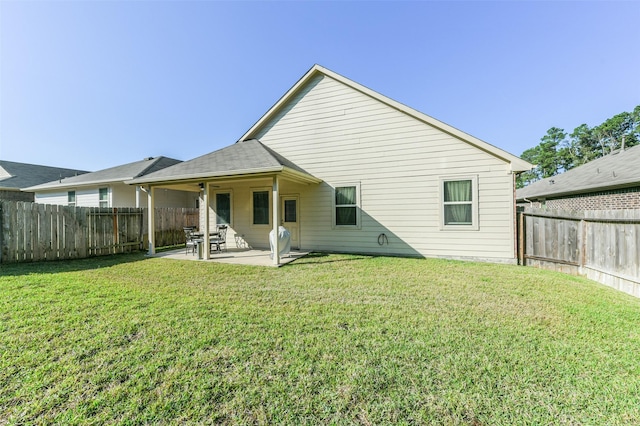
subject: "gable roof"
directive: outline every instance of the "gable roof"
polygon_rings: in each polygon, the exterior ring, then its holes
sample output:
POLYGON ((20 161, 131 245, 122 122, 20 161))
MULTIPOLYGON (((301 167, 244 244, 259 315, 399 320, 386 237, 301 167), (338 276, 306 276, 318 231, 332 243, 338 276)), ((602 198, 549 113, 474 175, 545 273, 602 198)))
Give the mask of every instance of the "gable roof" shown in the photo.
POLYGON ((88 173, 88 171, 46 166, 0 160, 0 189, 5 190, 20 190, 57 179, 88 173))
POLYGON ((414 118, 466 142, 510 164, 512 172, 519 172, 531 170, 534 166, 514 155, 472 136, 436 119, 385 96, 347 78, 316 64, 282 97, 241 137, 240 141, 257 137, 260 129, 279 113, 287 104, 294 97, 312 80, 319 74, 329 77, 346 85, 414 118))
POLYGON ((558 175, 538 181, 516 191, 517 200, 554 197, 634 186, 640 186, 640 144, 623 151, 619 151, 597 159, 558 175))
POLYGON ((127 182, 131 184, 137 184, 181 181, 189 180, 193 181, 231 176, 282 172, 301 181, 318 183, 320 180, 310 175, 304 170, 256 140, 253 139, 234 144, 210 153, 127 182))
POLYGON ((82 186, 87 186, 117 182, 121 182, 151 173, 165 168, 181 162, 181 160, 161 156, 155 158, 151 157, 138 161, 81 175, 53 181, 27 188, 30 191, 37 191, 68 188, 82 186))

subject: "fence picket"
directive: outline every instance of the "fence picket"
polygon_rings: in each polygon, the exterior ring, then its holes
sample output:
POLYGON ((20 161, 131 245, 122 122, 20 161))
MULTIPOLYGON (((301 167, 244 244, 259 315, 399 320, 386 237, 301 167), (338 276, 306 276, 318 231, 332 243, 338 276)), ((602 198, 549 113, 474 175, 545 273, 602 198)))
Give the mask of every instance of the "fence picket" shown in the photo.
POLYGON ((569 212, 558 212, 527 208, 523 211, 525 234, 523 238, 525 242, 523 263, 527 265, 558 270, 571 273, 585 275, 589 278, 636 296, 640 298, 640 214, 640 210, 630 210, 615 212, 607 211, 569 212))
MULTIPOLYGON (((130 208, 93 208, 50 205, 41 205, 33 203, 0 200, 0 262, 7 263, 80 258, 117 253, 123 253, 143 249, 147 240, 146 235, 148 209, 130 208)), ((156 247, 184 244, 183 226, 198 226, 199 216, 198 209, 176 208, 156 208, 156 247)))

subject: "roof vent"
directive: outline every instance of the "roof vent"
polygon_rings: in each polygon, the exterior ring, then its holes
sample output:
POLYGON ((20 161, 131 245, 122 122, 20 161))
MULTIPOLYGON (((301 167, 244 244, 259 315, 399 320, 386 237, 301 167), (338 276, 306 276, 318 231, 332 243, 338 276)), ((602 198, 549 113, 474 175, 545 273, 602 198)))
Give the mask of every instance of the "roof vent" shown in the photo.
POLYGON ((154 157, 146 157, 142 160, 149 161, 154 159, 154 157))
POLYGON ((549 184, 554 184, 555 182, 553 179, 549 181, 549 184))

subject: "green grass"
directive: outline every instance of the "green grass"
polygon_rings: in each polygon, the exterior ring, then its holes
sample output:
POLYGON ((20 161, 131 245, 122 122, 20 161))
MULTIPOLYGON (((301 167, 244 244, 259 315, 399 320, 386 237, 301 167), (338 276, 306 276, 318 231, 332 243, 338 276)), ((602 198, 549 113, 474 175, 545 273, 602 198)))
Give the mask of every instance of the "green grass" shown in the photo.
POLYGON ((640 300, 583 279, 529 268, 452 261, 316 254, 278 269, 144 258, 142 254, 57 263, 3 266, 0 272, 0 424, 113 424, 170 423, 274 424, 467 424, 471 425, 556 424, 640 424, 640 300))

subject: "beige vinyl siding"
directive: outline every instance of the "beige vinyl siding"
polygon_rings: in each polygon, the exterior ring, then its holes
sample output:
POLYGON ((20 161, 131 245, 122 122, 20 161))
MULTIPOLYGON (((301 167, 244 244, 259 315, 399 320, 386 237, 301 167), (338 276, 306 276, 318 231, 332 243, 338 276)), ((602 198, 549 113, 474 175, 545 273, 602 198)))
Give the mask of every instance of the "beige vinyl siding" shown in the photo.
POLYGON ((305 187, 300 200, 302 245, 304 249, 356 252, 510 260, 514 259, 513 214, 513 177, 506 162, 463 141, 326 76, 319 76, 284 107, 283 112, 252 135, 311 174, 323 180, 322 184, 305 187), (478 176, 479 231, 440 228, 440 177, 478 176), (345 182, 360 182, 362 215, 361 229, 332 229, 332 187, 345 182), (378 235, 386 233, 389 245, 378 246, 378 235))
MULTIPOLYGON (((35 194, 35 203, 47 204, 68 205, 67 196, 68 191, 72 190, 76 190, 76 206, 83 207, 99 207, 99 188, 109 188, 109 207, 136 207, 136 187, 122 183, 111 183, 92 187, 78 188, 52 192, 40 192, 35 194)), ((166 189, 156 189, 156 207, 185 207, 194 208, 198 194, 189 192, 166 189)), ((147 207, 147 195, 144 191, 140 195, 141 207, 147 207)))
POLYGON ((49 192, 38 192, 35 196, 35 202, 42 204, 68 205, 68 191, 72 191, 75 190, 76 200, 75 205, 79 207, 99 207, 99 197, 97 188, 80 188, 70 189, 72 188, 63 191, 49 192))
MULTIPOLYGON (((184 191, 180 191, 163 188, 155 188, 155 203, 156 207, 178 207, 195 208, 195 201, 198 197, 198 193, 184 191)), ((112 187, 112 193, 113 207, 135 207, 136 203, 136 187, 132 185, 120 184, 114 184, 112 187)), ((147 208, 148 196, 146 192, 141 191, 140 196, 140 207, 147 208)))
POLYGON ((68 205, 68 192, 66 191, 64 192, 45 193, 39 192, 41 193, 35 193, 34 200, 35 203, 43 204, 58 205, 68 205))
MULTIPOLYGON (((251 247, 269 249, 269 234, 272 229, 271 216, 269 225, 253 225, 252 190, 265 190, 269 192, 269 207, 272 208, 272 178, 241 181, 225 184, 224 182, 216 183, 217 188, 211 190, 209 206, 210 224, 210 232, 216 229, 216 218, 214 209, 215 203, 212 195, 216 192, 223 192, 228 191, 232 192, 231 202, 232 222, 233 226, 228 228, 227 235, 227 241, 228 247, 235 247, 235 236, 241 236, 251 247)), ((280 196, 287 195, 299 195, 301 205, 307 196, 303 191, 307 191, 310 186, 296 184, 283 180, 280 184, 280 196)), ((201 209, 200 224, 204 224, 204 209, 201 209)), ((303 217, 303 212, 299 211, 298 221, 303 217)), ((304 239, 302 229, 299 236, 304 239)))

